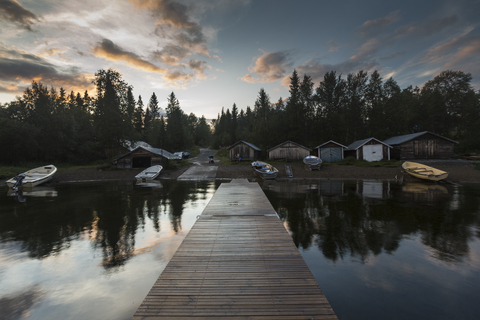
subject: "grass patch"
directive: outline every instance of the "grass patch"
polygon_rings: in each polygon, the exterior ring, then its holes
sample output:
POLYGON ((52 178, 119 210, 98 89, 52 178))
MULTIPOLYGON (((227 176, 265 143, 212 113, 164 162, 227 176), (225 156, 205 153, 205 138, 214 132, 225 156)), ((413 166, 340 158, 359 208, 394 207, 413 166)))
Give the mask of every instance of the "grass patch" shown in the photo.
POLYGON ((401 166, 402 162, 395 160, 383 160, 379 161, 369 162, 365 160, 358 160, 353 157, 346 157, 340 161, 331 163, 322 163, 322 165, 352 165, 362 167, 387 167, 392 168, 401 166))

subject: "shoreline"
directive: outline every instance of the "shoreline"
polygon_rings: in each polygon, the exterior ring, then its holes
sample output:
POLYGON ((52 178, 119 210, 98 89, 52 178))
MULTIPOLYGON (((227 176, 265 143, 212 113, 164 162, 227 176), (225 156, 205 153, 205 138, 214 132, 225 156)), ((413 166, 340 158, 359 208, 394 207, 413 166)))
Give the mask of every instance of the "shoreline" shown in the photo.
MULTIPOLYGON (((423 181, 402 172, 402 167, 386 168, 388 167, 361 167, 353 165, 330 165, 322 166, 321 170, 309 171, 305 170, 303 163, 295 162, 282 164, 274 163, 279 171, 277 181, 318 180, 373 180, 396 181, 401 180, 403 175, 403 181, 423 181), (289 178, 286 173, 284 165, 290 165, 293 171, 293 178, 289 178)), ((85 182, 135 180, 135 176, 144 169, 121 169, 108 171, 92 169, 78 169, 78 170, 56 173, 52 180, 47 184, 85 182)), ((458 162, 452 161, 439 162, 435 164, 436 168, 449 172, 448 182, 460 183, 471 182, 480 182, 480 170, 476 170, 472 163, 458 162)), ((217 171, 216 178, 210 180, 221 180, 246 179, 259 181, 263 180, 255 175, 250 165, 246 163, 236 164, 204 164, 210 166, 218 166, 217 171)), ((182 167, 181 169, 175 170, 164 170, 156 180, 169 180, 176 179, 190 167, 182 167)), ((5 185, 6 180, 0 180, 0 185, 5 185)))

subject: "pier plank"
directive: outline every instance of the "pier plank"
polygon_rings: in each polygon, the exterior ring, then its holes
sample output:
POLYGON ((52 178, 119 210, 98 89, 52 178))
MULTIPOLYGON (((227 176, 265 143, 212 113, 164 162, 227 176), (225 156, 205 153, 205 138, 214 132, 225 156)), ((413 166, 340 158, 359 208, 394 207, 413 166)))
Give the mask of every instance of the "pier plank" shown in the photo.
POLYGON ((221 185, 141 304, 132 319, 184 319, 195 320, 228 318, 229 319, 337 319, 337 317, 274 210, 263 192, 257 183, 250 183, 246 180, 236 180, 221 185))

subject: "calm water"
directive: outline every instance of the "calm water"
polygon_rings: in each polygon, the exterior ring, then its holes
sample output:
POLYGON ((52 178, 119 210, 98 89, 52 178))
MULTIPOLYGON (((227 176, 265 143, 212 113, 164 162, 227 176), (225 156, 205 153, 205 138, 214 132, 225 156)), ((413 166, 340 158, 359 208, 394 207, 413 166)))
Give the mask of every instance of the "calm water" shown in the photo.
MULTIPOLYGON (((478 319, 480 311, 480 184, 470 184, 461 186, 414 184, 399 185, 387 182, 365 181, 315 181, 277 182, 264 182, 262 188, 290 232, 295 243, 340 319, 478 319)), ((127 319, 131 317, 221 182, 192 182, 162 181, 161 183, 139 186, 129 182, 66 184, 34 189, 19 196, 8 194, 6 188, 0 188, 0 319, 127 319)))

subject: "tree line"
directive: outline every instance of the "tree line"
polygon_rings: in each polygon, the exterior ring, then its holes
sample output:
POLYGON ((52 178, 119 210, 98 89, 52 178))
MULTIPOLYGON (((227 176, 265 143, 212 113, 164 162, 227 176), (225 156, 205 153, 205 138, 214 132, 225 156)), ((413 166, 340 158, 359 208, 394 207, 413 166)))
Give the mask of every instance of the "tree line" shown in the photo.
POLYGON ((88 92, 67 94, 64 89, 48 88, 42 84, 34 81, 22 96, 11 102, 0 106, 0 148, 4 151, 0 152, 0 163, 13 164, 23 161, 60 161, 74 163, 87 163, 101 159, 112 159, 121 153, 126 142, 145 141, 154 147, 161 148, 171 152, 184 150, 194 145, 207 146, 210 142, 211 131, 204 116, 199 118, 192 113, 188 115, 182 111, 178 100, 173 92, 168 97, 165 112, 160 108, 157 96, 153 93, 145 107, 141 96, 135 99, 133 93, 133 87, 125 82, 116 70, 98 70, 93 81, 96 88, 96 97, 90 96, 88 92))
POLYGON ((428 131, 459 141, 458 152, 480 151, 480 92, 475 92, 471 84, 472 78, 471 74, 460 71, 447 70, 430 80, 421 88, 410 86, 402 90, 393 78, 384 80, 376 70, 370 75, 366 72, 350 73, 345 78, 333 71, 326 73, 316 89, 311 77, 305 74, 302 80, 295 69, 290 78, 289 90, 290 96, 286 99, 281 98, 274 103, 262 87, 259 92, 253 108, 248 107, 239 111, 235 103, 231 109, 221 111, 214 123, 213 147, 228 146, 239 140, 250 142, 265 150, 275 146, 287 140, 290 140, 312 148, 331 139, 347 146, 357 140, 373 137, 383 140, 400 135, 428 131))
POLYGON ((89 92, 68 94, 64 89, 49 88, 34 81, 24 94, 13 101, 0 106, 0 163, 13 164, 23 161, 58 161, 74 163, 87 163, 101 159, 112 159, 122 152, 125 141, 144 141, 157 148, 162 148, 171 152, 182 151, 194 145, 218 147, 231 145, 239 140, 248 141, 266 150, 287 140, 291 140, 309 147, 314 147, 324 142, 331 140, 347 145, 357 140, 372 137, 382 140, 395 136, 424 131, 429 131, 459 141, 458 152, 480 151, 480 92, 476 92, 471 85, 471 74, 460 71, 444 71, 420 88, 410 86, 402 90, 393 78, 384 80, 376 70, 370 75, 363 71, 342 76, 333 71, 327 73, 316 88, 311 77, 305 74, 302 80, 295 69, 290 78, 289 97, 272 102, 262 87, 259 92, 253 108, 239 109, 234 102, 231 109, 223 109, 210 127, 205 118, 183 112, 173 91, 167 98, 167 107, 161 111, 157 97, 154 92, 145 106, 141 96, 135 99, 132 86, 127 84, 116 70, 98 70, 93 81, 96 88, 96 96, 90 96, 89 92))

